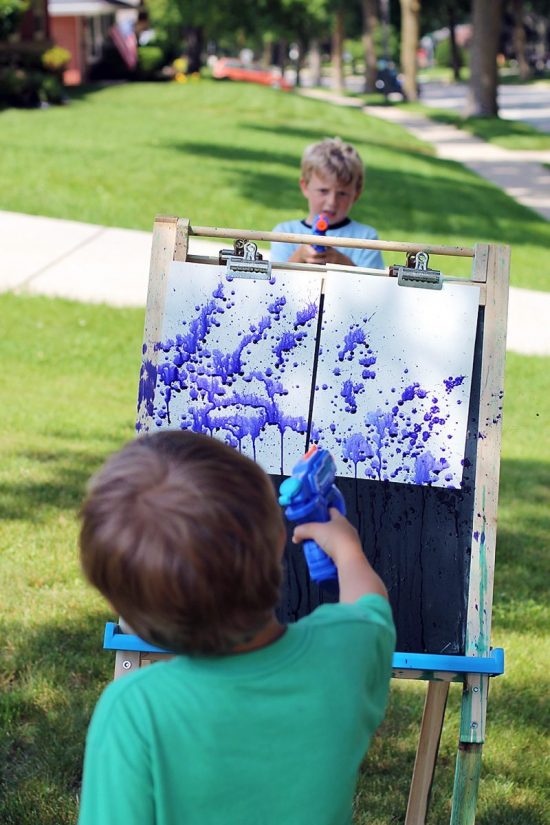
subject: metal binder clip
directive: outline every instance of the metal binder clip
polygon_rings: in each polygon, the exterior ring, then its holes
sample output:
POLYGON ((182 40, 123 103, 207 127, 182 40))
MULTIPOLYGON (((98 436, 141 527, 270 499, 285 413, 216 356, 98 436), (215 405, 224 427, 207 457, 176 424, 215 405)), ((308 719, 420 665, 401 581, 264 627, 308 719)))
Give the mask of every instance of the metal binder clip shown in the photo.
POLYGON ((244 247, 245 241, 241 239, 237 239, 234 241, 234 245, 233 249, 223 249, 219 251, 219 264, 222 265, 227 262, 228 257, 238 256, 243 258, 244 247))
POLYGON ((429 256, 424 250, 417 253, 408 253, 406 259, 406 266, 390 266, 390 276, 397 276, 399 285, 404 286, 441 290, 443 286, 443 279, 441 271, 428 268, 429 256))
POLYGON ((258 279, 268 280, 271 276, 271 262, 263 259, 262 255, 258 253, 256 244, 250 241, 244 241, 239 239, 234 242, 234 249, 230 255, 224 255, 229 250, 220 250, 220 263, 226 262, 226 272, 227 276, 232 277, 258 279))

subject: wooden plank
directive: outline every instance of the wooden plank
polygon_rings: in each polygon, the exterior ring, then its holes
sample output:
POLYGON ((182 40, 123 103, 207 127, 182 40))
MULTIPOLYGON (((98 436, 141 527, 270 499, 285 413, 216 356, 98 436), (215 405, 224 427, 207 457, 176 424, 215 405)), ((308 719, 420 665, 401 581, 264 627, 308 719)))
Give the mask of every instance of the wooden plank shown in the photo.
POLYGON ((185 218, 180 218, 177 221, 175 246, 173 260, 185 262, 187 258, 189 233, 189 220, 185 218))
POLYGON ((156 653, 142 653, 140 665, 141 667, 148 666, 156 662, 163 661, 167 661, 174 657, 170 654, 156 653))
POLYGON ((115 659, 114 680, 129 673, 135 672, 141 665, 141 657, 139 651, 128 651, 116 650, 115 659))
POLYGON ((405 821, 405 825, 424 825, 428 808, 429 800, 437 758, 449 688, 449 682, 429 682, 422 720, 419 740, 410 788, 405 821))
MULTIPOLYGON (((323 236, 323 245, 385 250, 389 251, 416 252, 425 251, 432 255, 443 255, 457 257, 474 257, 474 249, 469 247, 456 247, 441 245, 392 241, 369 240, 353 238, 323 236)), ((303 243, 305 239, 311 239, 311 235, 307 234, 245 230, 233 228, 198 226, 190 225, 189 229, 190 235, 236 239, 274 241, 293 243, 303 243)))
POLYGON ((416 670, 410 669, 392 668, 392 678, 406 679, 422 681, 428 681, 454 683, 463 683, 464 679, 464 674, 453 671, 416 670))
POLYGON ((510 250, 508 246, 492 245, 477 245, 473 280, 486 283, 486 300, 483 319, 480 395, 476 458, 476 476, 472 530, 465 654, 471 656, 483 656, 489 654, 492 608, 500 459, 508 298, 510 250))
MULTIPOLYGON (((140 395, 143 380, 149 364, 155 370, 162 354, 153 346, 160 338, 165 300, 168 271, 175 254, 178 218, 162 216, 156 218, 154 223, 145 322, 143 340, 145 349, 143 355, 142 373, 140 377, 140 395)), ((147 413, 143 404, 138 411, 138 431, 140 426, 147 417, 147 413)))
POLYGON ((467 674, 464 682, 461 706, 460 733, 460 741, 480 744, 485 741, 486 718, 489 678, 486 674, 467 674))

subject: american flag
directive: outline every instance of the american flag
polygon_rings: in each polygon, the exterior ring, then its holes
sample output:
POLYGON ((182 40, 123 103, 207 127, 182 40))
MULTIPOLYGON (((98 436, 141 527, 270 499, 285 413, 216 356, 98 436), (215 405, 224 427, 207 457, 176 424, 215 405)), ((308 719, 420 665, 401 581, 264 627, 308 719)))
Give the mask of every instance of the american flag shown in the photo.
POLYGON ((137 41, 133 29, 127 26, 114 25, 110 30, 110 35, 114 44, 125 63, 129 69, 135 69, 137 62, 137 41))

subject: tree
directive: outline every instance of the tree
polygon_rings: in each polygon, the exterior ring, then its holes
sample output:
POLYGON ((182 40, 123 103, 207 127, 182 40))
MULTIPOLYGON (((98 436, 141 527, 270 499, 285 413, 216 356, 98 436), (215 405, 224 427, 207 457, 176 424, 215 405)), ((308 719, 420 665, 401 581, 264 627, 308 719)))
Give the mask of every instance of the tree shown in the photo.
POLYGON ((523 0, 512 0, 513 26, 513 46, 518 66, 520 78, 527 81, 531 74, 531 70, 526 57, 526 35, 523 17, 523 0))
POLYGON ((341 5, 335 11, 332 35, 332 56, 333 78, 333 87, 339 92, 343 92, 344 88, 343 54, 344 34, 344 11, 341 5))
POLYGON ((363 31, 362 37, 365 67, 365 92, 376 92, 375 84, 377 75, 377 59, 374 42, 375 34, 379 22, 377 4, 376 0, 362 0, 363 31))
POLYGON ((449 17, 449 36, 451 51, 451 60, 454 80, 458 82, 460 79, 460 71, 462 62, 460 56, 460 54, 456 40, 455 29, 456 22, 455 7, 453 0, 446 3, 449 17))
POLYGON ((321 48, 319 38, 315 37, 310 40, 309 47, 309 63, 311 82, 312 86, 317 87, 322 85, 322 59, 321 48))
POLYGON ((0 0, 0 41, 6 39, 15 32, 22 16, 29 6, 28 0, 0 0))
POLYGON ((315 74, 316 85, 320 84, 320 59, 319 42, 322 38, 326 39, 330 29, 326 0, 258 0, 256 7, 257 13, 257 31, 262 32, 269 31, 271 36, 278 42, 281 48, 277 49, 279 57, 279 64, 283 70, 289 42, 297 44, 299 54, 295 62, 297 73, 297 85, 300 81, 300 69, 305 55, 308 48, 313 49, 318 58, 315 74))
POLYGON ((403 86, 406 97, 410 101, 416 100, 418 96, 417 89, 417 53, 419 37, 419 18, 421 5, 420 0, 400 0, 401 10, 401 69, 403 73, 403 86))
POLYGON ((471 8, 471 0, 432 0, 422 0, 421 15, 421 33, 430 33, 438 29, 447 27, 449 31, 448 47, 449 57, 446 63, 453 71, 454 81, 460 81, 460 70, 463 64, 463 53, 456 40, 456 26, 470 20, 471 8))
POLYGON ((189 61, 188 71, 197 71, 203 63, 203 44, 210 40, 215 41, 230 37, 231 45, 236 47, 240 40, 243 46, 247 38, 257 38, 262 28, 262 3, 257 4, 252 0, 146 0, 149 16, 158 41, 169 57, 181 53, 182 43, 188 55, 189 61))
POLYGON ((497 57, 502 18, 502 0, 472 0, 472 13, 473 35, 471 44, 470 65, 471 72, 468 97, 466 107, 466 115, 481 117, 498 116, 498 105, 497 100, 498 80, 497 57))

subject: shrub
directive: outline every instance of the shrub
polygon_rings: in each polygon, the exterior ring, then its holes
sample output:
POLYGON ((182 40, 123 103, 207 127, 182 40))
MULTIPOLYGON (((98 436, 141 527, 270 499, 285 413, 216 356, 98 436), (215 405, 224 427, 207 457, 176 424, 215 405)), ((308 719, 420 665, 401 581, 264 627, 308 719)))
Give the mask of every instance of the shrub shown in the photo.
POLYGON ((147 45, 138 47, 138 73, 142 79, 150 79, 164 66, 164 52, 159 46, 151 45, 147 45))
POLYGON ((28 108, 37 107, 40 103, 40 90, 43 78, 43 74, 19 68, 9 66, 4 68, 0 69, 0 102, 7 105, 28 108))
POLYGON ((29 0, 0 0, 0 40, 6 39, 16 30, 22 15, 27 9, 29 5, 29 0))
POLYGON ((46 69, 54 73, 61 73, 66 68, 69 63, 71 58, 71 54, 68 50, 58 46, 54 46, 43 53, 41 58, 42 66, 46 69))
POLYGON ((59 105, 63 103, 65 99, 64 87, 60 78, 54 74, 50 74, 43 77, 40 88, 40 96, 42 101, 51 104, 59 105))

